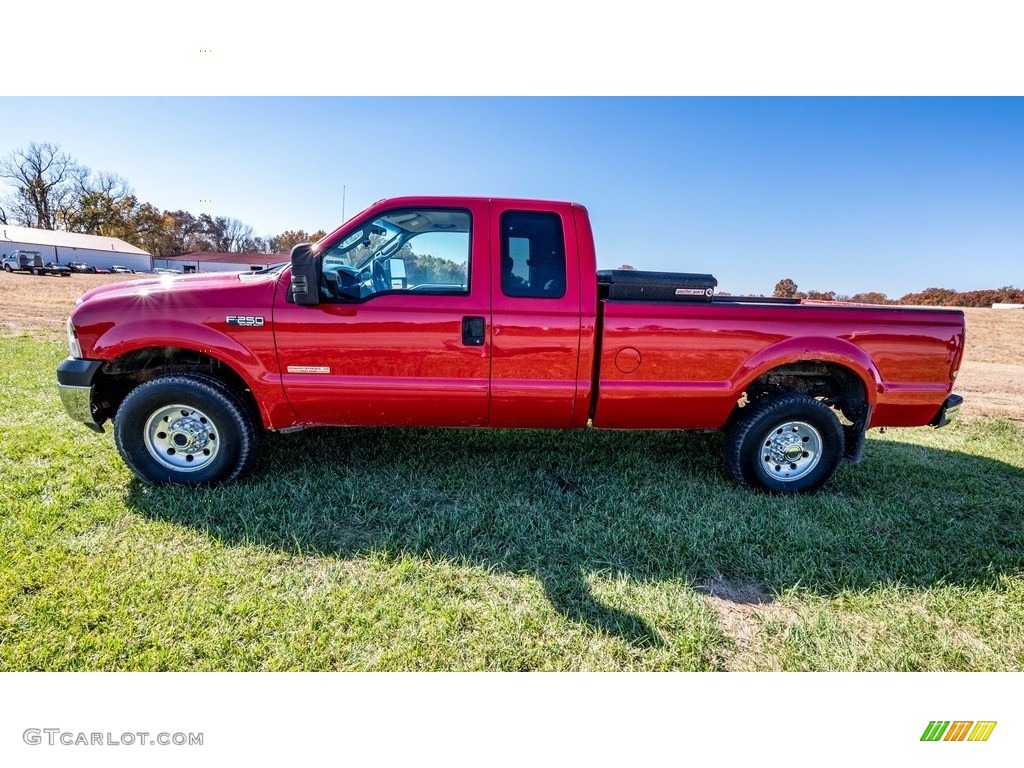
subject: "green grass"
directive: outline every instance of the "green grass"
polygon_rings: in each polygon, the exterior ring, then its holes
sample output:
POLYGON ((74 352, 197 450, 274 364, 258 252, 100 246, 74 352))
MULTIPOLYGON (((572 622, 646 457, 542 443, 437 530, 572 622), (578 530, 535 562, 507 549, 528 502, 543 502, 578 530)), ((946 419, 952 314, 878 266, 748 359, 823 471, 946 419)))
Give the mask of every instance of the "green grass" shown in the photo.
POLYGON ((336 429, 267 438, 255 473, 241 483, 214 489, 149 488, 136 482, 121 462, 109 434, 96 435, 66 418, 56 395, 54 369, 65 352, 61 343, 1 338, 0 390, 7 405, 0 418, 0 670, 793 670, 1018 670, 1024 668, 1024 430, 1004 421, 958 423, 946 428, 873 432, 862 465, 845 465, 824 491, 812 497, 778 498, 741 491, 722 469, 720 435, 638 433, 336 429))

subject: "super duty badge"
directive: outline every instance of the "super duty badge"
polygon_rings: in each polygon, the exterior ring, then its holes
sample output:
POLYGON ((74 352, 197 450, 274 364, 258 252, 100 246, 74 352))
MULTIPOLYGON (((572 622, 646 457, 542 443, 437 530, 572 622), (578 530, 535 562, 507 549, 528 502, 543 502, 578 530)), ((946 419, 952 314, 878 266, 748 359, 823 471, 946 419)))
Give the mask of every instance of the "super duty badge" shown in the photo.
POLYGON ((266 324, 263 316, 246 316, 228 315, 226 318, 226 324, 230 326, 253 327, 262 327, 266 324))

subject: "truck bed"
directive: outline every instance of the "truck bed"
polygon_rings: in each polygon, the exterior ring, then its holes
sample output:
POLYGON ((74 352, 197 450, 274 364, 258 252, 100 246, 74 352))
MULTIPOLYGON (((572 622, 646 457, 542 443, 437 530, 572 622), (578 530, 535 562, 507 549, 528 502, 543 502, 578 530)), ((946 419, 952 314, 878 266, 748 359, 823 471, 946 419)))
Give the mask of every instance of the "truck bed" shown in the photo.
POLYGON ((844 367, 860 377, 873 410, 871 426, 914 426, 927 424, 953 389, 952 370, 962 346, 963 312, 958 310, 890 307, 732 296, 715 298, 710 302, 601 300, 599 308, 601 334, 593 424, 598 427, 717 429, 722 425, 750 383, 765 372, 780 366, 814 360, 844 367))

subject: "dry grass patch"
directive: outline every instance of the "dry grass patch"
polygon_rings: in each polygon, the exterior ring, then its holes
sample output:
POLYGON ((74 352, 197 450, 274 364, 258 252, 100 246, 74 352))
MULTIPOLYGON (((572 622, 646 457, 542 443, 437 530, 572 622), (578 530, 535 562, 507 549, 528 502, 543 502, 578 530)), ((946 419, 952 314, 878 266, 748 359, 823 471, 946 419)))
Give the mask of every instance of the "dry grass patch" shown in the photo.
POLYGON ((63 335, 66 318, 74 308, 76 300, 88 290, 101 285, 152 276, 125 274, 74 274, 69 278, 50 276, 40 277, 26 273, 8 273, 0 270, 0 306, 4 310, 0 320, 0 335, 32 335, 47 338, 56 338, 63 335))

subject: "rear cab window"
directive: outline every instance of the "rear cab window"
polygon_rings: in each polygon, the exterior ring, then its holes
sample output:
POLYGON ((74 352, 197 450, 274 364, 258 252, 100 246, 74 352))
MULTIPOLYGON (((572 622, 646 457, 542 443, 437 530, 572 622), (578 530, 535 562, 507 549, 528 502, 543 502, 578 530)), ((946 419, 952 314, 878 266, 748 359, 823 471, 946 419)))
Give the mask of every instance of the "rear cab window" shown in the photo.
POLYGON ((565 242, 561 218, 557 213, 537 211, 507 211, 501 214, 501 281, 502 291, 507 297, 556 298, 564 297, 566 289, 566 265, 565 242))

